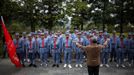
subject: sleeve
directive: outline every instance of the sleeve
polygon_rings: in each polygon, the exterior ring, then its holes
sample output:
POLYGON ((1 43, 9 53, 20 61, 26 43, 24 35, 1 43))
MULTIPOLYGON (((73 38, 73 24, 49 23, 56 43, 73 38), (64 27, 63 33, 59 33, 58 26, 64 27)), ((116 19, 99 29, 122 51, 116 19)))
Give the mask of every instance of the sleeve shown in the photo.
POLYGON ((57 42, 57 48, 60 49, 60 43, 61 43, 59 39, 57 42))
POLYGON ((29 45, 27 40, 25 43, 26 50, 28 50, 29 45))
POLYGON ((121 40, 117 39, 117 50, 120 46, 120 41, 121 40))
POLYGON ((112 48, 112 44, 110 40, 109 42, 109 52, 111 52, 112 48))
POLYGON ((65 38, 63 38, 63 50, 65 50, 65 38))
POLYGON ((73 48, 73 39, 71 37, 71 43, 70 41, 71 45, 72 50, 73 48))
POLYGON ((35 52, 36 50, 36 45, 37 47, 35 40, 33 43, 34 49, 35 52))

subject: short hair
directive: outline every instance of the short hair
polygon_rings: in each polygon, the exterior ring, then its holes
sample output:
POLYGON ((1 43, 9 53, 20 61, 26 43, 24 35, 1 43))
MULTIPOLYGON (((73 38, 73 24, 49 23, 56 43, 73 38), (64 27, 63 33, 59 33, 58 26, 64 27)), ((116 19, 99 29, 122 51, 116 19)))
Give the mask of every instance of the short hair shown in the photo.
POLYGON ((95 39, 92 40, 93 43, 97 43, 97 40, 95 39))
POLYGON ((97 43, 97 37, 94 36, 91 38, 93 43, 97 43))

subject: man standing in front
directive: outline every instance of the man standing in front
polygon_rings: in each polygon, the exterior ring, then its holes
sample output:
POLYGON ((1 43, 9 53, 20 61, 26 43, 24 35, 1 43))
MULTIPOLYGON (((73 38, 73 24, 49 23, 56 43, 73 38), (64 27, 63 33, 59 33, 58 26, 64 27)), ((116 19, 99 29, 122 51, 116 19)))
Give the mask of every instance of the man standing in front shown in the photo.
POLYGON ((71 69, 72 68, 71 64, 72 54, 72 39, 69 34, 69 32, 66 32, 66 37, 64 39, 64 43, 63 47, 64 51, 63 50, 64 54, 64 68, 68 67, 67 66, 71 69))
POLYGON ((40 58, 42 63, 39 65, 44 66, 42 65, 49 66, 47 64, 48 54, 48 50, 49 52, 48 47, 48 39, 46 35, 47 34, 42 33, 41 35, 41 39, 39 40, 39 44, 40 54, 40 58))
MULTIPOLYGON (((83 59, 83 50, 77 47, 75 48, 76 58, 76 63, 75 67, 82 67, 83 59)), ((83 38, 81 37, 81 33, 80 31, 77 35, 79 36, 74 40, 80 43, 79 44, 83 45, 83 38)))
POLYGON ((116 35, 116 31, 113 31, 112 35, 110 39, 111 41, 110 40, 111 44, 111 48, 112 46, 110 56, 110 62, 112 62, 114 60, 116 63, 116 57, 117 45, 117 40, 120 38, 116 35))
POLYGON ((88 73, 90 75, 99 75, 99 71, 100 59, 100 53, 103 47, 104 49, 107 45, 107 43, 109 40, 108 38, 107 41, 102 45, 98 45, 97 42, 97 38, 96 37, 92 37, 92 41, 93 40, 91 45, 85 46, 83 46, 78 43, 75 44, 78 46, 78 47, 83 49, 86 53, 87 57, 87 61, 88 73))
POLYGON ((36 44, 35 40, 32 40, 32 37, 30 33, 28 36, 28 39, 26 43, 27 46, 28 56, 30 60, 30 64, 29 67, 34 66, 32 67, 37 67, 35 64, 35 54, 36 50, 35 52, 36 48, 36 44))
POLYGON ((19 33, 16 33, 15 35, 15 39, 13 39, 14 43, 16 47, 16 52, 19 59, 23 67, 25 67, 24 60, 25 56, 24 58, 25 54, 25 53, 23 49, 23 42, 21 41, 23 41, 20 36, 19 33))

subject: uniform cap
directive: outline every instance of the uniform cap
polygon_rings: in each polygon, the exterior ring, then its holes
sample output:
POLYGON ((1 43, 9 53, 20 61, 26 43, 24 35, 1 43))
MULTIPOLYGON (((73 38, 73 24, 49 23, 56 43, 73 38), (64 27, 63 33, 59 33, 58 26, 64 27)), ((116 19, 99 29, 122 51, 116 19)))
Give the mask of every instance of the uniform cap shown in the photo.
POLYGON ((19 33, 15 33, 16 36, 20 34, 19 33))
POLYGON ((79 32, 76 34, 80 35, 83 33, 79 32))
POLYGON ((21 33, 24 35, 27 33, 25 32, 21 33))
POLYGON ((27 35, 30 37, 33 35, 29 34, 27 35))

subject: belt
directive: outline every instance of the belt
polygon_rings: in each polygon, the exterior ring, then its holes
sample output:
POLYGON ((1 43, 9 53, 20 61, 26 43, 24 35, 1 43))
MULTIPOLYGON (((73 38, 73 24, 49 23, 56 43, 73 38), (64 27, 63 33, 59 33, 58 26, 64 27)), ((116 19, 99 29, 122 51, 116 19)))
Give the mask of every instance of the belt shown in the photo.
POLYGON ((33 49, 29 49, 27 50, 31 50, 33 49))
POLYGON ((47 48, 45 47, 38 47, 41 48, 47 48))
POLYGON ((58 49, 56 48, 51 48, 54 49, 58 49))

